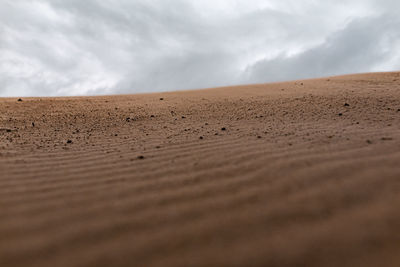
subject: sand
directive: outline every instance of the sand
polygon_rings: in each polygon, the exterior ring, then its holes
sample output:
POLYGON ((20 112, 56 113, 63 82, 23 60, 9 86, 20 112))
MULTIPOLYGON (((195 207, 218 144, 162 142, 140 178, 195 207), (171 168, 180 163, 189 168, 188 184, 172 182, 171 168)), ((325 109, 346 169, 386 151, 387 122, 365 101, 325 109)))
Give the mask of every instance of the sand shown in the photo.
POLYGON ((400 73, 374 73, 280 83, 154 94, 64 98, 0 98, 0 266, 297 266, 400 266, 400 73))

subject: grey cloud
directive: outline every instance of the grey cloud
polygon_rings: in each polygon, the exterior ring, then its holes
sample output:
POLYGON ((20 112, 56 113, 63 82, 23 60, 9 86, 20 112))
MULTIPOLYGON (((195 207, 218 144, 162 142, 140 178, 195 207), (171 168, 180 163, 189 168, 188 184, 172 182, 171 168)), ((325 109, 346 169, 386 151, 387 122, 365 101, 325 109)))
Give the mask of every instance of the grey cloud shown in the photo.
POLYGON ((214 1, 152 0, 79 1, 47 0, 2 0, 0 6, 0 96, 23 95, 83 95, 146 92, 198 88, 309 77, 392 68, 397 66, 399 42, 398 27, 399 21, 392 10, 400 5, 395 1, 355 1, 345 4, 337 4, 337 0, 320 3, 311 0, 295 1, 268 1, 256 0, 238 1, 220 0, 232 10, 219 10, 214 1))
POLYGON ((277 81, 281 81, 289 79, 310 78, 322 76, 374 71, 378 66, 394 57, 399 55, 396 48, 396 40, 400 40, 400 21, 398 17, 385 14, 379 17, 359 19, 350 23, 346 28, 333 34, 322 44, 294 56, 281 55, 273 59, 262 60, 251 66, 247 69, 248 81, 256 82, 277 81))

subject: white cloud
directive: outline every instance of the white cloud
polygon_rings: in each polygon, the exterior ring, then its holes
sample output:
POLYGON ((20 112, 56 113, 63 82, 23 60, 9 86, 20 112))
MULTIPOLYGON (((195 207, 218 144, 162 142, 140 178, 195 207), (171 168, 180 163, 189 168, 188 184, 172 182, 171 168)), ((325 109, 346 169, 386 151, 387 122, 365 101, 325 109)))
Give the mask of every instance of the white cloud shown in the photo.
POLYGON ((400 22, 395 13, 400 7, 397 1, 385 0, 324 1, 304 0, 269 1, 255 0, 188 1, 178 0, 163 1, 159 0, 102 0, 69 0, 1 0, 0 8, 0 96, 21 95, 72 95, 128 93, 186 89, 320 76, 352 72, 386 70, 391 70, 399 67, 400 22))

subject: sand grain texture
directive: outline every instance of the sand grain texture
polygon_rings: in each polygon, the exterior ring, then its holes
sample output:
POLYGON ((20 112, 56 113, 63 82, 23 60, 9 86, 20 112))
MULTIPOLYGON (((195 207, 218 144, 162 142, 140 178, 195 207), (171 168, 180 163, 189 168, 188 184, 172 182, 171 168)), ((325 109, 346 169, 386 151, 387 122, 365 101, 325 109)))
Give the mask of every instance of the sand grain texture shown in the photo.
POLYGON ((273 84, 232 87, 182 92, 138 95, 66 98, 3 98, 0 103, 0 266, 400 266, 400 73, 377 73, 273 84))

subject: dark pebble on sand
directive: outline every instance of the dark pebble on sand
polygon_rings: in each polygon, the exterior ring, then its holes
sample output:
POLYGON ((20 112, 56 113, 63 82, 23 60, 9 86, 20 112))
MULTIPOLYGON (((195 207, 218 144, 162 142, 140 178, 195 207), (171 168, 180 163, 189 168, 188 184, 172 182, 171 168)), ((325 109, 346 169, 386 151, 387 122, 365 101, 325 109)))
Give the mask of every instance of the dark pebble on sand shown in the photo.
POLYGON ((35 123, 33 121, 32 123, 32 127, 35 127, 35 123))
POLYGON ((347 103, 344 104, 345 107, 349 107, 351 105, 347 103))
POLYGON ((223 131, 226 131, 226 128, 224 127, 220 129, 223 131))
POLYGON ((200 136, 199 139, 202 140, 204 139, 203 136, 200 136))
POLYGON ((182 119, 185 119, 187 117, 183 116, 182 115, 182 119))
POLYGON ((67 144, 72 144, 72 140, 67 140, 67 144))
POLYGON ((343 116, 343 114, 341 113, 339 113, 338 116, 343 116))
POLYGON ((164 98, 160 98, 160 101, 164 100, 164 98))
POLYGON ((20 98, 16 101, 20 102, 24 101, 20 98))
POLYGON ((144 156, 141 155, 136 158, 143 160, 141 159, 144 159, 144 156))
POLYGON ((153 118, 156 116, 152 115, 149 117, 153 118))

